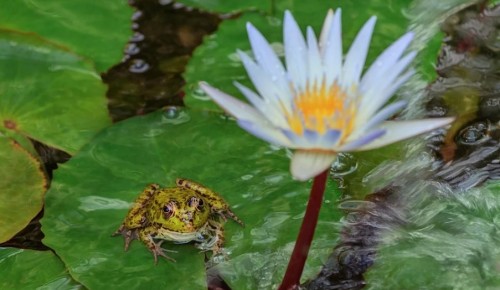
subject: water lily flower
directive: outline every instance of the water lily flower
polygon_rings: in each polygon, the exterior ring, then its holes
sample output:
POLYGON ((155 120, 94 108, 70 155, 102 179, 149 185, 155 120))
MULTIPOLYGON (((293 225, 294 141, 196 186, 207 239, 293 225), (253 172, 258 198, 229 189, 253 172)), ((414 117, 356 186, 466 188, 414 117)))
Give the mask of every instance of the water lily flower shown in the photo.
POLYGON ((233 83, 252 105, 247 104, 212 87, 204 82, 200 83, 201 88, 219 105, 236 118, 239 126, 255 136, 274 144, 295 149, 291 163, 291 173, 297 180, 307 180, 329 168, 339 152, 348 152, 374 149, 423 133, 450 123, 454 118, 446 118, 402 121, 387 121, 406 106, 406 101, 398 101, 385 105, 390 98, 410 77, 414 72, 409 66, 415 56, 415 52, 405 52, 413 37, 413 32, 406 33, 381 53, 362 76, 376 17, 371 17, 360 30, 347 53, 343 57, 341 30, 341 9, 328 12, 318 41, 312 27, 307 27, 305 38, 290 11, 285 12, 283 30, 284 37, 285 67, 264 36, 251 24, 246 24, 254 59, 242 51, 237 51, 257 92, 237 82, 233 83))

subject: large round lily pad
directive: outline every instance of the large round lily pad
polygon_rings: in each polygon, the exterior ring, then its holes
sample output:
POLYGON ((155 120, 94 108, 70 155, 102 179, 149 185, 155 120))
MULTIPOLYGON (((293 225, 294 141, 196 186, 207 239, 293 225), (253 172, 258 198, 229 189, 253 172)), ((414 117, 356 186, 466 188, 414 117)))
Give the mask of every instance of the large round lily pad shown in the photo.
POLYGON ((40 251, 26 250, 11 248, 0 248, 0 283, 0 289, 14 289, 18 290, 25 289, 38 289, 43 290, 58 289, 62 290, 77 289, 82 289, 81 285, 78 284, 70 277, 61 261, 50 251, 40 251))
MULTIPOLYGON (((42 209, 43 203, 43 198, 47 185, 47 181, 42 170, 40 162, 17 142, 0 134, 0 235, 0 243, 8 240, 27 225, 34 216, 42 209)), ((19 135, 17 139, 23 139, 19 135)))
POLYGON ((92 64, 67 50, 33 35, 0 30, 0 131, 9 131, 18 133, 67 152, 73 154, 97 132, 104 127, 111 124, 107 112, 105 94, 106 88, 102 83, 92 64))
POLYGON ((83 0, 62 1, 54 0, 18 0, 14 1, 0 0, 0 29, 7 29, 22 32, 33 32, 49 40, 53 41, 94 61, 98 71, 104 71, 121 59, 124 46, 131 34, 130 25, 130 18, 133 12, 132 8, 128 5, 126 0, 89 1, 83 0))
MULTIPOLYGON (((286 150, 274 147, 245 133, 231 120, 218 114, 192 111, 179 111, 170 109, 165 113, 159 112, 121 122, 105 130, 68 162, 62 165, 55 174, 51 189, 47 194, 45 212, 42 224, 45 235, 44 243, 55 250, 64 262, 75 279, 91 289, 106 289, 111 285, 117 288, 188 289, 206 289, 204 262, 205 255, 191 245, 175 245, 166 241, 162 246, 178 253, 167 253, 178 261, 174 263, 163 259, 155 266, 150 252, 138 241, 133 242, 128 252, 124 252, 122 237, 110 237, 121 223, 133 201, 147 184, 155 182, 167 187, 174 186, 177 176, 192 179, 220 193, 231 206, 233 210, 247 225, 243 228, 229 220, 226 224, 226 246, 229 262, 220 265, 220 271, 234 289, 273 289, 281 279, 299 228, 308 197, 310 184, 292 181, 289 171, 289 158, 286 150)), ((327 255, 335 239, 335 221, 339 220, 340 214, 336 209, 335 202, 338 196, 334 186, 329 186, 313 250, 306 271, 308 277, 315 273, 327 255)))

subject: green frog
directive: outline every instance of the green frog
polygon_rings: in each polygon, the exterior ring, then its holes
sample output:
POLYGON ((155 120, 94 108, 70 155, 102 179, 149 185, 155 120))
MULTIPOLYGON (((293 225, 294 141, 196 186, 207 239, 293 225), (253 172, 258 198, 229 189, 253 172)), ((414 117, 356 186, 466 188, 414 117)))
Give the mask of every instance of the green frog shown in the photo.
POLYGON ((131 241, 137 239, 144 243, 152 253, 156 265, 160 256, 175 262, 173 258, 166 255, 161 245, 164 240, 172 241, 176 243, 182 243, 195 242, 197 247, 204 251, 212 250, 214 254, 220 254, 224 243, 223 228, 223 222, 229 217, 243 226, 243 222, 232 212, 228 205, 217 193, 202 185, 186 179, 176 179, 176 187, 170 188, 162 188, 157 184, 148 185, 135 201, 121 225, 112 236, 121 235, 125 238, 125 250, 127 250, 131 241), (162 240, 156 243, 155 239, 162 240))

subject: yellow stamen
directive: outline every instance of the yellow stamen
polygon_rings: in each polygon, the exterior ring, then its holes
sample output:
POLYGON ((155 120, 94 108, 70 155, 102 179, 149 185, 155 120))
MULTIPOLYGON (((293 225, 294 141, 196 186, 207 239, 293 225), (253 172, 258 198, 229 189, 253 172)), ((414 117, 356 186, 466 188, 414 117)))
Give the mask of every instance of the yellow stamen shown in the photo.
POLYGON ((356 100, 348 99, 348 96, 336 83, 328 87, 323 82, 320 87, 307 85, 303 93, 292 89, 295 93, 294 104, 294 110, 287 115, 287 119, 293 132, 299 135, 303 134, 304 130, 309 130, 324 134, 328 129, 341 130, 343 137, 347 137, 354 128, 354 115, 356 107, 356 100))

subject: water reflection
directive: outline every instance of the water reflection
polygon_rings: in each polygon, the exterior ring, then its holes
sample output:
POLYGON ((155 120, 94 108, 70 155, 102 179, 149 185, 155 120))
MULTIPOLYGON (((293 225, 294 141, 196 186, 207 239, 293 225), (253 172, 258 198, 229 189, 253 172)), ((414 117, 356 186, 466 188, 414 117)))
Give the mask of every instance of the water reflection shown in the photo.
POLYGON ((379 189, 362 201, 348 200, 341 203, 340 208, 348 211, 341 234, 341 241, 334 249, 333 253, 317 278, 305 285, 307 289, 386 289, 413 289, 416 285, 438 289, 491 289, 500 287, 500 258, 498 224, 500 213, 500 198, 497 184, 487 181, 500 180, 500 96, 498 88, 497 64, 497 26, 500 21, 500 8, 496 7, 486 10, 480 5, 472 5, 450 16, 441 27, 447 34, 439 59, 437 69, 440 76, 429 88, 426 112, 429 117, 457 116, 457 120, 448 131, 441 129, 431 133, 426 139, 428 152, 416 150, 403 162, 387 162, 376 168, 364 178, 365 183, 379 189))

